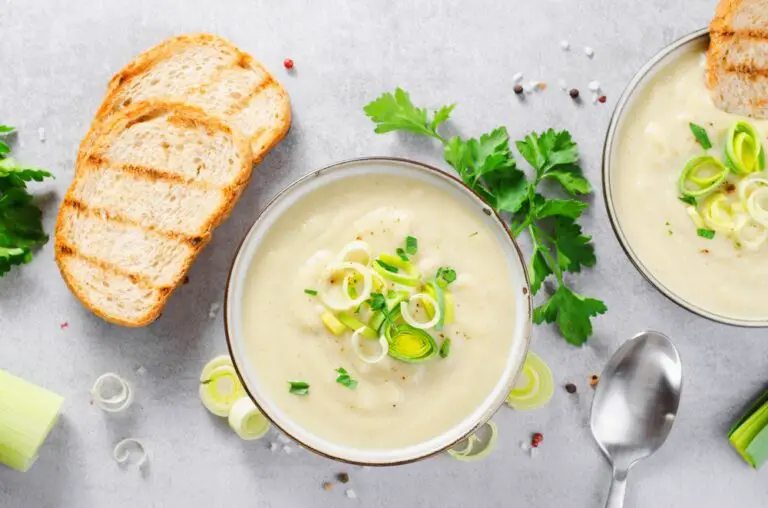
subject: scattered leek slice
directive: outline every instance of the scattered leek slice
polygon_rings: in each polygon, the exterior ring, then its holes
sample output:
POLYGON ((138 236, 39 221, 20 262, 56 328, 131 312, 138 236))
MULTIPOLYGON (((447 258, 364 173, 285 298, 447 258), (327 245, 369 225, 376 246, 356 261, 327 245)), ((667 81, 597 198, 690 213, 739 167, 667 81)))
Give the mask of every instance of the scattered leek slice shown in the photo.
POLYGON ((426 284, 428 294, 433 295, 438 307, 440 318, 438 322, 435 326, 436 330, 442 331, 444 327, 446 314, 446 306, 445 295, 446 291, 435 281, 431 281, 426 284))
POLYGON ((134 396, 130 384, 124 379, 115 373, 109 372, 98 377, 95 382, 90 392, 93 398, 94 403, 104 411, 113 413, 120 412, 128 408, 133 401, 134 396))
POLYGON ((428 329, 436 326, 441 321, 442 313, 435 299, 426 293, 417 293, 409 298, 408 302, 400 302, 400 312, 404 320, 411 326, 418 329, 428 329), (422 302, 434 309, 432 318, 427 322, 420 322, 411 314, 409 304, 415 301, 419 301, 422 302))
POLYGON ((12 375, 0 369, 0 462, 20 472, 26 472, 35 461, 40 448, 58 419, 60 410, 64 399, 57 394, 12 375))
POLYGON ((228 421, 231 428, 244 440, 253 440, 260 439, 269 432, 271 426, 266 417, 262 414, 249 397, 243 397, 235 402, 232 407, 228 417, 228 421))
POLYGON ((403 362, 410 363, 418 363, 423 362, 435 356, 438 352, 438 347, 435 341, 430 334, 423 330, 404 324, 400 324, 396 326, 385 325, 384 336, 388 342, 389 356, 403 362))
POLYGON ((213 359, 203 368, 200 379, 199 395, 204 406, 212 413, 223 418, 228 416, 234 402, 245 396, 245 391, 239 379, 229 356, 223 355, 213 359))
POLYGON ((340 312, 337 317, 340 322, 347 328, 354 331, 362 328, 362 334, 365 338, 376 340, 378 337, 377 333, 371 328, 367 326, 351 314, 347 312, 340 312))
POLYGON ((752 218, 763 226, 768 227, 768 187, 763 187, 753 191, 747 200, 746 209, 751 218, 752 218))
POLYGON ((342 334, 347 329, 343 322, 330 312, 326 311, 321 314, 320 318, 323 323, 326 327, 333 335, 338 336, 342 334))
MULTIPOLYGON (((389 295, 385 298, 387 310, 391 313, 397 309, 399 310, 400 303, 408 299, 409 297, 409 293, 405 291, 396 291, 389 295)), ((370 328, 378 332, 385 321, 385 317, 383 311, 376 311, 371 318, 369 324, 370 328)), ((390 317, 394 319, 394 316, 390 317)))
POLYGON ((337 256, 337 259, 342 262, 356 262, 365 265, 370 264, 372 257, 369 245, 365 242, 361 240, 356 240, 344 246, 337 256), (362 252, 362 260, 360 255, 362 252))
POLYGON ((509 394, 506 401, 509 406, 517 410, 532 410, 546 405, 551 399, 554 393, 554 379, 551 371, 547 365, 539 356, 530 351, 527 356, 522 370, 514 387, 509 394))
POLYGON ((693 157, 687 162, 680 175, 678 184, 680 193, 685 196, 698 197, 709 193, 716 189, 726 178, 729 172, 727 168, 716 158, 710 155, 702 154, 693 157))
POLYGON ((741 246, 751 250, 757 250, 768 238, 768 228, 758 222, 748 215, 740 216, 735 232, 737 240, 741 246))
POLYGON ((319 295, 324 305, 329 308, 336 311, 354 309, 369 298, 372 288, 372 274, 369 268, 359 263, 351 262, 339 262, 328 266, 324 272, 320 282, 319 295), (349 271, 356 272, 363 277, 363 285, 356 298, 350 298, 347 291, 339 291, 340 295, 330 295, 330 280, 340 273, 346 276, 349 271))
POLYGON ((725 233, 730 233, 734 231, 737 224, 732 207, 724 193, 719 192, 712 195, 706 199, 703 206, 702 217, 705 224, 712 230, 725 233))
POLYGON ((489 420, 474 434, 470 436, 453 448, 447 450, 448 454, 460 461, 471 461, 480 460, 488 456, 495 448, 498 436, 498 430, 494 422, 489 420), (486 426, 488 429, 488 434, 484 440, 477 436, 486 426))
POLYGON ((449 291, 444 291, 444 302, 445 306, 444 313, 444 324, 453 324, 455 319, 455 302, 453 294, 449 291))
POLYGON ((113 459, 120 465, 125 465, 130 461, 133 454, 136 456, 134 463, 137 468, 141 468, 146 464, 149 459, 149 455, 144 445, 140 440, 132 438, 127 438, 117 443, 113 450, 113 459))
POLYGON ((768 461, 768 392, 767 390, 734 426, 729 433, 729 440, 740 455, 754 468, 758 468, 768 461))
POLYGON ((420 273, 413 263, 409 261, 404 261, 397 256, 384 253, 380 255, 376 262, 373 263, 373 269, 385 279, 406 286, 415 287, 420 284, 420 273), (395 273, 385 267, 390 266, 399 270, 395 273))
POLYGON ((728 166, 734 173, 738 174, 745 175, 758 171, 762 171, 765 167, 765 155, 764 148, 760 139, 760 135, 750 123, 745 121, 736 121, 727 132, 725 144, 725 159, 728 166))
POLYGON ((354 332, 351 340, 353 349, 356 355, 363 361, 370 364, 374 364, 383 360, 387 355, 389 351, 389 345, 386 337, 383 335, 379 338, 378 342, 381 350, 375 354, 368 354, 363 350, 362 341, 365 326, 360 328, 354 332))
POLYGON ((686 207, 686 211, 697 229, 705 228, 705 224, 703 219, 695 206, 690 205, 686 207))
POLYGON ((768 179, 760 176, 751 175, 744 178, 737 183, 737 193, 740 202, 746 210, 748 200, 752 193, 759 188, 768 187, 768 179))

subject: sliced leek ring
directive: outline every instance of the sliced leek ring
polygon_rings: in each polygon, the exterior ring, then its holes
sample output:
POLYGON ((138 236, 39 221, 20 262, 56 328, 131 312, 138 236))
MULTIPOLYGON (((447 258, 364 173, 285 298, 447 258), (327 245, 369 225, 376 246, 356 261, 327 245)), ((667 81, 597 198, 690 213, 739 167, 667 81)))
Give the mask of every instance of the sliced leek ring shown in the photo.
POLYGON ((680 193, 687 196, 698 197, 705 195, 713 191, 725 180, 729 173, 728 169, 721 163, 719 159, 707 154, 702 154, 693 157, 687 162, 680 175, 678 183, 680 193))
POLYGON ((489 455, 494 449, 496 445, 498 436, 498 430, 494 422, 489 420, 475 433, 454 447, 448 450, 447 453, 457 460, 464 461, 474 461, 483 459, 489 455), (483 428, 488 428, 486 438, 482 439, 476 435, 485 429, 483 428))
POLYGON ((768 227, 768 187, 762 187, 752 192, 747 200, 746 209, 749 216, 764 227, 768 227))
POLYGON ((132 456, 136 456, 134 463, 137 468, 141 468, 146 464, 149 459, 149 455, 142 441, 132 438, 127 438, 117 443, 113 450, 113 459, 120 465, 126 465, 130 461, 132 456))
POLYGON ((204 406, 212 413, 221 417, 227 417, 234 403, 245 395, 245 391, 238 377, 230 358, 226 354, 213 359, 203 368, 200 378, 199 396, 204 406))
POLYGON ((132 403, 134 399, 133 391, 129 383, 120 376, 112 372, 108 372, 98 377, 95 382, 90 392, 96 405, 104 411, 114 413, 120 412, 128 408, 132 403))
POLYGON ((731 205, 724 193, 719 192, 707 198, 704 203, 701 215, 705 224, 712 230, 724 233, 730 233, 734 231, 736 227, 736 218, 731 205))
POLYGON ((228 417, 228 422, 231 428, 244 440, 254 440, 262 438, 269 432, 271 425, 269 421, 258 409, 249 397, 243 397, 235 402, 232 407, 228 417))
POLYGON ((751 250, 757 250, 768 238, 768 228, 751 217, 745 214, 739 217, 739 222, 735 231, 738 242, 741 246, 751 250))
POLYGON ((403 318, 409 325, 415 328, 425 330, 436 326, 441 321, 442 313, 437 303, 433 297, 426 293, 418 293, 411 296, 407 302, 404 301, 400 303, 400 311, 403 318), (426 322, 419 322, 410 312, 410 304, 414 302, 420 302, 426 307, 433 309, 432 315, 430 320, 426 322))
POLYGON ((764 187, 768 187, 768 178, 760 176, 751 175, 740 180, 737 185, 737 193, 740 203, 746 208, 748 199, 751 195, 751 193, 760 188, 764 187))
POLYGON ((745 175, 765 169, 765 151, 759 134, 751 123, 744 121, 736 121, 727 132, 725 146, 725 156, 726 164, 734 173, 738 174, 745 175))
POLYGON ((527 356, 522 370, 514 387, 509 394, 506 401, 509 406, 517 410, 530 410, 542 407, 550 401, 554 393, 554 379, 551 371, 547 365, 539 356, 530 351, 527 356))
POLYGON ((338 261, 343 262, 356 262, 366 266, 370 264, 372 257, 370 247, 365 241, 357 240, 351 242, 341 249, 337 256, 338 261), (364 256, 358 256, 361 252, 364 256))
POLYGON ((692 221, 697 229, 701 229, 705 228, 705 224, 703 219, 695 206, 690 205, 686 207, 686 211, 692 221))
POLYGON ((435 356, 438 352, 438 347, 434 339, 431 335, 422 329, 417 328, 404 324, 398 324, 397 326, 385 325, 384 336, 388 343, 388 355, 397 360, 408 363, 421 363, 435 356))
POLYGON ((376 364, 383 360, 389 354, 389 344, 386 337, 383 335, 379 337, 378 342, 381 350, 375 354, 368 354, 363 350, 362 341, 364 340, 370 343, 370 339, 364 339, 364 335, 366 327, 361 327, 353 333, 351 341, 353 349, 358 358, 369 364, 376 364))
POLYGON ((412 262, 403 260, 399 257, 384 253, 372 264, 374 270, 385 279, 401 285, 412 287, 416 287, 420 284, 421 278, 420 272, 412 262), (380 261, 397 269, 397 273, 388 270, 377 261, 380 261))
POLYGON ((369 268, 359 263, 351 262, 338 262, 328 266, 324 272, 319 283, 319 295, 324 305, 330 309, 340 311, 354 309, 370 297, 373 285, 372 278, 372 274, 369 268), (331 295, 331 285, 329 280, 340 273, 346 276, 349 271, 356 272, 363 277, 363 287, 358 293, 357 298, 350 298, 347 290, 342 290, 340 295, 331 295))

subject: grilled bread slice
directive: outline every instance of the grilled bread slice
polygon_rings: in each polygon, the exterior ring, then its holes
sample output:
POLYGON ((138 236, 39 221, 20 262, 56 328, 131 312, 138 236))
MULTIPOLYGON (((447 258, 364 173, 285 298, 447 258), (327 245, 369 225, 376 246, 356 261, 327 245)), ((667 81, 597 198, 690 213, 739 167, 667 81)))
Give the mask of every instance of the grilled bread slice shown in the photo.
POLYGON ((191 34, 172 38, 144 52, 113 77, 108 86, 106 95, 88 133, 81 144, 77 160, 86 159, 103 127, 114 114, 131 104, 151 99, 179 102, 196 105, 208 112, 226 119, 233 126, 239 129, 250 141, 254 164, 258 163, 287 133, 291 120, 290 102, 284 89, 261 64, 223 38, 209 34, 191 34))
POLYGON ((79 161, 75 177, 60 209, 55 233, 56 259, 66 283, 85 306, 106 320, 126 326, 143 326, 157 319, 174 289, 180 285, 193 261, 209 240, 213 231, 227 216, 250 179, 253 159, 249 140, 227 122, 195 106, 161 101, 147 101, 131 104, 109 117, 85 158, 79 161))
POLYGON ((706 84, 710 89, 713 100, 717 107, 731 113, 761 118, 768 118, 768 0, 720 0, 710 27, 710 45, 707 56, 706 84))

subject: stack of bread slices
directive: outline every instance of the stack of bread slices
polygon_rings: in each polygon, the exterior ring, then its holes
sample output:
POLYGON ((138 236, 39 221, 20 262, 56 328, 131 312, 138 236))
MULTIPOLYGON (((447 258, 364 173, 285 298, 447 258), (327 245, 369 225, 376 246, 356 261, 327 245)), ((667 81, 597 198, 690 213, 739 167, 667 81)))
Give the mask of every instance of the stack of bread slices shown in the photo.
POLYGON ((172 38, 138 56, 110 81, 105 98, 78 152, 74 179, 60 208, 55 235, 56 260, 67 285, 86 307, 106 320, 126 326, 144 326, 159 317, 172 292, 182 283, 193 261, 209 241, 214 230, 228 215, 251 178, 252 167, 284 137, 290 125, 290 103, 285 91, 262 65, 224 39, 206 33, 172 38))
POLYGON ((707 57, 706 81, 715 104, 719 108, 730 113, 751 116, 757 118, 768 118, 768 0, 721 0, 717 7, 714 18, 710 26, 710 45, 707 57))

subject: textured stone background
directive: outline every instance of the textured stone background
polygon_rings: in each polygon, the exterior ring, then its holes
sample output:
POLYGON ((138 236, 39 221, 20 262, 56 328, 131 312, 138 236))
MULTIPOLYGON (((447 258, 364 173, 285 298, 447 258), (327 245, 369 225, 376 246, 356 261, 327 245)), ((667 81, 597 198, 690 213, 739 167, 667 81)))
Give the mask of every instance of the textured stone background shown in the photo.
POLYGON ((295 122, 288 137, 257 169, 257 175, 233 213, 190 272, 191 282, 176 293, 162 318, 146 329, 132 330, 109 325, 89 314, 68 292, 54 264, 51 243, 30 264, 0 280, 0 367, 62 393, 68 399, 61 419, 31 472, 22 475, 0 467, 0 506, 38 508, 238 506, 259 507, 387 506, 454 507, 591 507, 602 505, 610 470, 591 439, 587 424, 591 393, 586 380, 623 340, 645 328, 659 329, 674 338, 685 363, 685 390, 679 417, 669 442, 655 457, 638 465, 631 474, 627 507, 759 507, 768 504, 768 471, 750 471, 730 448, 724 436, 737 411, 767 382, 768 340, 765 330, 744 330, 711 323, 676 307, 646 283, 626 259, 610 228, 602 199, 597 195, 584 227, 595 236, 599 265, 574 281, 579 291, 605 299, 610 313, 596 321, 595 337, 581 351, 567 345, 548 327, 535 328, 533 348, 549 362, 559 383, 576 382, 580 395, 571 397, 559 388, 548 408, 524 414, 503 408, 496 417, 501 432, 499 449, 482 463, 463 464, 443 455, 415 465, 381 470, 362 470, 334 463, 293 447, 293 453, 269 453, 266 441, 244 443, 199 406, 196 377, 207 359, 225 350, 220 312, 209 320, 210 305, 222 301, 226 273, 238 242, 263 205, 294 178, 337 160, 371 154, 410 157, 443 166, 437 146, 404 136, 376 136, 360 107, 383 91, 403 85, 420 104, 434 106, 458 100, 452 127, 472 136, 504 123, 515 136, 551 126, 570 129, 582 148, 584 167, 594 183, 599 184, 600 151, 610 114, 621 91, 636 70, 665 44, 708 23, 715 1, 544 0, 298 1, 231 0, 0 1, 0 121, 20 127, 15 149, 19 158, 55 171, 56 181, 34 186, 45 207, 45 228, 52 232, 57 207, 72 176, 74 155, 111 75, 141 51, 174 34, 204 30, 224 35, 263 61, 291 92, 295 122), (118 371, 136 384, 137 403, 124 418, 108 417, 89 404, 88 390, 96 376, 106 371, 118 371), (115 441, 127 436, 143 437, 154 455, 147 477, 118 468, 109 456, 115 441), (585 91, 589 80, 599 79, 608 97, 607 105, 576 105, 555 86, 559 77, 585 91), (551 86, 521 103, 512 93, 511 76, 520 71, 551 86), (358 500, 347 500, 338 486, 328 494, 319 485, 339 471, 349 471, 358 500), (546 436, 538 456, 532 460, 518 446, 534 430, 546 436), (286 56, 296 60, 295 72, 287 75, 280 63, 286 56), (568 39, 574 48, 568 54, 559 49, 559 39, 568 39), (585 44, 596 48, 592 61, 583 54, 585 44), (45 127, 47 141, 38 142, 37 128, 45 127))

